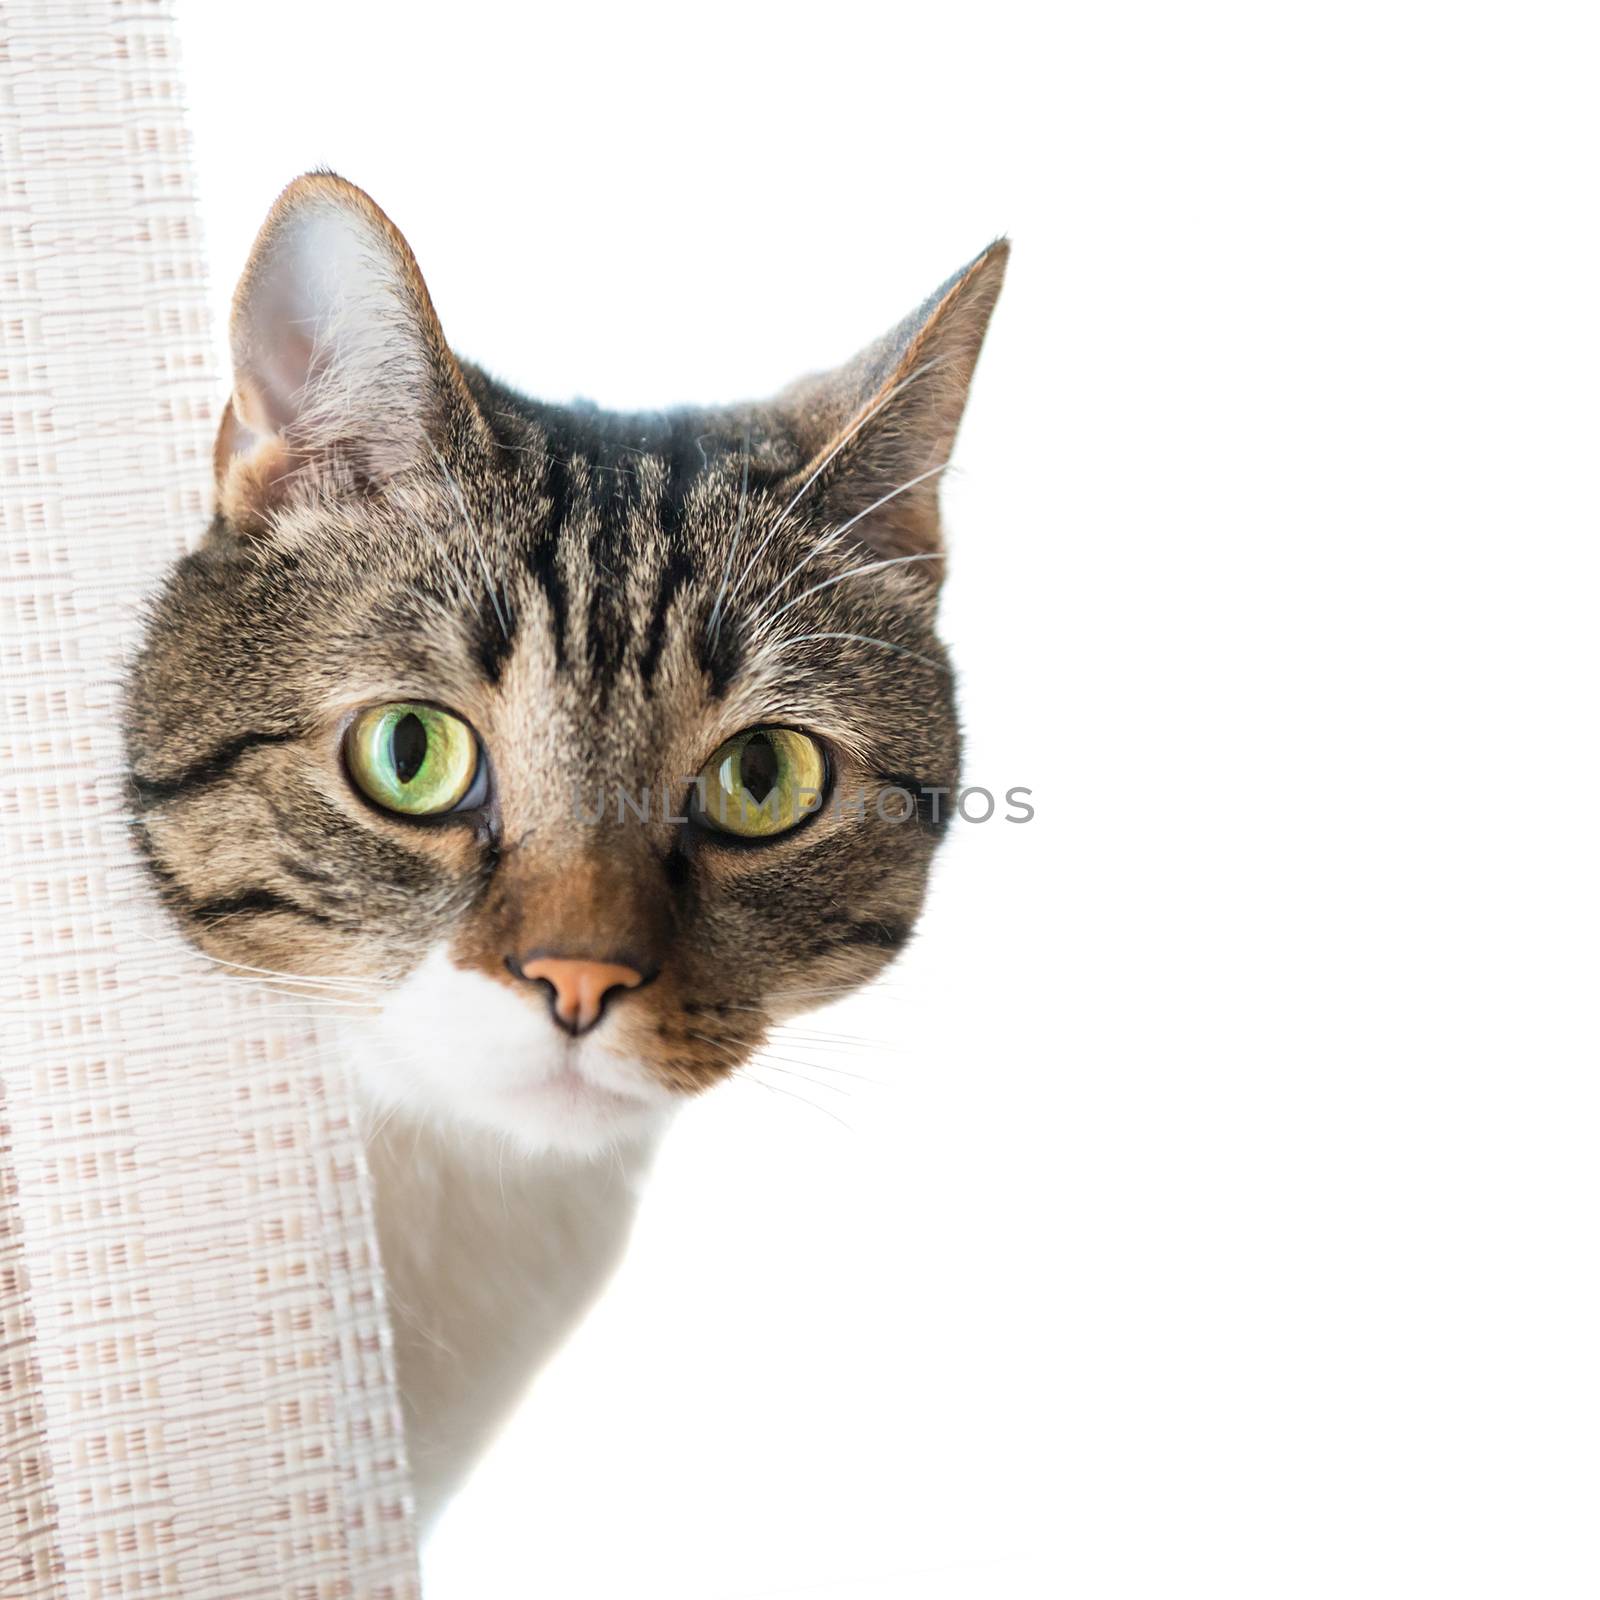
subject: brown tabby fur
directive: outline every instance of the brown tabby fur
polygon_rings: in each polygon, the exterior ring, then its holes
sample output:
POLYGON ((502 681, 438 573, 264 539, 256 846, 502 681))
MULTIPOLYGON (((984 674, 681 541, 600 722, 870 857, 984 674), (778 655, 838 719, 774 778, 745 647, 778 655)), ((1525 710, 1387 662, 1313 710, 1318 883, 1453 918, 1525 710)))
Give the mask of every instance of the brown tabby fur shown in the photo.
POLYGON ((573 1144, 506 1161, 505 1139, 465 1113, 461 1096, 490 1064, 524 1082, 558 1045, 542 990, 514 973, 530 952, 621 964, 654 977, 611 1005, 600 1028, 605 1058, 651 1080, 662 1103, 700 1090, 740 1067, 774 1023, 872 978, 911 935, 940 831, 931 791, 956 784, 959 744, 950 671, 933 627, 941 569, 937 490, 1006 261, 995 244, 902 324, 838 372, 803 381, 767 404, 630 416, 530 400, 450 353, 406 242, 364 193, 321 173, 293 183, 269 215, 237 294, 232 325, 236 389, 217 438, 217 515, 201 548, 176 568, 157 602, 126 693, 130 801, 154 881, 188 938, 221 960, 298 977, 364 981, 330 989, 335 1012, 395 998, 443 959, 447 982, 424 1006, 442 1101, 375 1118, 367 1133, 414 1481, 424 1517, 438 1510, 527 1378, 594 1294, 622 1247, 653 1133, 614 1142, 612 1164, 569 1160, 573 1144), (406 819, 363 799, 343 768, 342 731, 360 709, 398 700, 435 702, 472 724, 491 772, 483 804, 436 819, 406 819), (833 795, 856 800, 765 843, 731 840, 683 819, 691 778, 734 733, 775 723, 807 731, 827 749, 833 795), (471 1007, 488 997, 528 1029, 495 1063, 471 1059, 471 1007), (891 785, 918 797, 912 821, 880 818, 874 802, 891 785), (644 820, 615 797, 649 795, 644 820))
MULTIPOLYGON (((245 379, 218 436, 218 513, 203 547, 177 567, 157 605, 127 693, 131 793, 144 846, 166 902, 194 943, 226 959, 293 973, 400 978, 433 944, 513 988, 507 955, 557 947, 659 965, 660 977, 615 1010, 627 1043, 672 1088, 693 1092, 731 1072, 776 1017, 807 1007, 802 993, 865 982, 911 934, 940 829, 926 818, 896 826, 872 810, 880 789, 954 785, 959 745, 950 674, 934 628, 940 552, 936 471, 827 545, 825 536, 946 458, 1007 258, 996 243, 891 333, 839 372, 803 381, 767 404, 630 416, 530 400, 449 352, 409 248, 365 194, 321 173, 298 180, 278 202, 239 290, 241 307, 285 217, 315 205, 354 208, 393 255, 405 348, 377 385, 274 430, 245 379), (769 844, 734 844, 663 815, 724 737, 760 722, 798 726, 825 742, 835 792, 866 797, 865 818, 825 813, 769 844), (436 701, 472 723, 493 769, 490 800, 479 812, 421 823, 375 809, 345 778, 340 732, 356 709, 397 698, 436 701), (573 799, 601 784, 654 792, 650 820, 579 821, 573 799), (920 558, 847 577, 877 560, 920 558)), ((248 373, 253 333, 235 310, 236 360, 248 373)))

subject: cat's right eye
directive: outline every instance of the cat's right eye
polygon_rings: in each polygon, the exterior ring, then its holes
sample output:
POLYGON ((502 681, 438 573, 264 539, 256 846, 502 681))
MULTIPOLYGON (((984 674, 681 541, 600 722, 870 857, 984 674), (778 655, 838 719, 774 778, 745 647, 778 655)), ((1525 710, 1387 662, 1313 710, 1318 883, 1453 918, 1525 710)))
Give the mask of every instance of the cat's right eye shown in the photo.
POLYGON ((374 707, 357 716, 344 735, 344 756, 351 780, 366 797, 386 809, 405 816, 429 817, 464 808, 478 788, 482 760, 475 734, 466 722, 450 713, 424 703, 401 702, 374 707))

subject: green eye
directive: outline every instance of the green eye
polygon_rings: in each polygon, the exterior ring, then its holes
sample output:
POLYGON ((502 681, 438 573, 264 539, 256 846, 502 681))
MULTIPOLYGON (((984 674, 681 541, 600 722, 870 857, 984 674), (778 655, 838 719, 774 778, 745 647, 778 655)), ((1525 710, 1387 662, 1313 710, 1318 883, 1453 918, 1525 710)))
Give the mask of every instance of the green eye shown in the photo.
POLYGON ((347 767, 354 782, 365 795, 386 809, 409 816, 433 816, 455 808, 471 789, 479 767, 478 741, 468 725, 454 715, 425 704, 395 703, 363 711, 348 728, 344 744, 347 767))
POLYGON ((764 728, 745 731, 722 746, 702 770, 697 781, 697 802, 702 820, 715 829, 744 838, 769 838, 789 831, 820 805, 826 780, 826 764, 821 747, 809 736, 784 728, 764 728))

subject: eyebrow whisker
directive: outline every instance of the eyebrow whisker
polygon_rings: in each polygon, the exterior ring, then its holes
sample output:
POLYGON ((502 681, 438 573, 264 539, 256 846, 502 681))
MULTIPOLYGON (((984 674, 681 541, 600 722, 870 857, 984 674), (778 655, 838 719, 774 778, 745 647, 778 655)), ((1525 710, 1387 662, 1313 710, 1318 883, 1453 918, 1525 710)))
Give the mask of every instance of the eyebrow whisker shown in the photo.
POLYGON ((854 568, 813 585, 778 608, 769 620, 774 622, 787 611, 810 596, 851 578, 873 574, 887 569, 921 561, 942 559, 942 552, 919 552, 914 554, 889 558, 854 568))
POLYGON ((814 641, 838 640, 858 642, 883 648, 897 654, 902 655, 942 672, 948 673, 950 669, 947 665, 914 651, 879 638, 847 632, 816 632, 787 638, 779 642, 774 648, 779 649, 814 641))
POLYGON ((947 362, 949 357, 937 356, 915 369, 903 379, 881 395, 861 413, 812 471, 776 517, 766 533, 756 547, 734 586, 735 596, 739 593, 760 555, 825 470, 867 424, 898 395, 924 375, 947 362))
POLYGON ((436 446, 432 446, 432 452, 456 505, 459 514, 470 538, 480 567, 485 586, 504 640, 509 644, 511 635, 508 620, 490 570, 479 532, 469 512, 462 489, 455 475, 436 446))
POLYGON ((734 557, 742 534, 747 503, 750 459, 749 450, 749 431, 747 426, 742 434, 741 457, 741 485, 734 530, 723 572, 721 584, 707 623, 707 633, 714 647, 720 635, 723 602, 726 595, 734 557))
POLYGON ((817 541, 813 547, 755 606, 758 613, 807 565, 818 556, 840 543, 848 533, 862 521, 902 494, 949 468, 951 462, 947 459, 888 492, 817 541))

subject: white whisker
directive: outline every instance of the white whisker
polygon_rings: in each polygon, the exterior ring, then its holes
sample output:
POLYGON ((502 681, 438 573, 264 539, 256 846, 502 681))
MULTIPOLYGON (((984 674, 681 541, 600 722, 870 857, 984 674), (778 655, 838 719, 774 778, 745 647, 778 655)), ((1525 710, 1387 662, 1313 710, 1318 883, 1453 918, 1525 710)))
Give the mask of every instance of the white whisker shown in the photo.
POLYGON ((365 1136, 368 1142, 375 1142, 402 1108, 402 1102, 397 1099, 365 1136))
POLYGON ((807 1074, 793 1069, 785 1064, 779 1064, 786 1058, 773 1058, 764 1053, 751 1059, 750 1065, 781 1073, 787 1076, 797 1077, 812 1084, 816 1087, 838 1094, 849 1094, 848 1088, 843 1085, 817 1081, 809 1078, 807 1074))
POLYGON ((158 938, 134 929, 135 936, 143 938, 150 944, 161 946, 177 946, 184 954, 193 956, 204 962, 260 977, 279 979, 325 987, 380 989, 383 979, 341 977, 296 973, 254 966, 219 957, 179 941, 175 934, 170 938, 158 938))
MULTIPOLYGON (((793 988, 771 991, 765 996, 769 1000, 833 995, 837 996, 861 992, 868 986, 860 981, 840 984, 793 988)), ((877 995, 904 999, 903 995, 892 993, 899 980, 889 977, 871 979, 870 988, 877 995)))
POLYGON ((742 440, 741 456, 742 460, 741 485, 734 531, 724 568, 720 587, 707 623, 707 633, 714 646, 720 634, 722 605, 726 594, 733 561, 743 531, 747 501, 749 477, 749 433, 746 427, 742 440))
MULTIPOLYGON (((791 1075, 804 1076, 810 1072, 825 1072, 862 1082, 881 1085, 881 1081, 843 1067, 774 1053, 765 1046, 738 1047, 692 1030, 687 1036, 698 1039, 723 1053, 737 1067, 741 1065, 770 1065, 775 1070, 806 1069, 791 1075)), ((841 1087, 831 1083, 816 1081, 816 1087, 842 1092, 841 1087)))
POLYGON ((774 1033, 783 1042, 791 1041, 809 1047, 858 1050, 887 1053, 896 1047, 877 1040, 790 1029, 786 1024, 774 1033))
POLYGON ((783 639, 774 648, 778 650, 813 641, 836 640, 852 641, 880 647, 897 654, 902 655, 941 672, 950 671, 946 665, 922 654, 875 637, 846 632, 816 632, 783 639))
POLYGON ((800 571, 818 556, 837 545, 862 521, 901 495, 948 468, 951 463, 947 460, 903 483, 880 498, 817 541, 813 548, 754 606, 758 615, 800 571))
POLYGON ((812 471, 774 520, 735 583, 734 592, 739 592, 762 552, 824 471, 865 426, 892 400, 918 379, 946 362, 950 358, 941 356, 924 363, 887 391, 861 413, 812 471))
POLYGON ((472 519, 460 484, 435 445, 433 455, 454 500, 463 523, 473 544, 485 585, 503 637, 508 643, 510 639, 509 624, 493 579, 478 529, 472 519))
POLYGON ((856 1082, 884 1088, 891 1087, 887 1080, 828 1063, 817 1061, 808 1061, 804 1064, 809 1070, 827 1073, 848 1078, 856 1082))
POLYGON ((942 559, 942 552, 919 552, 919 553, 890 558, 848 570, 812 586, 779 607, 769 620, 774 622, 787 611, 810 596, 851 578, 867 575, 899 566, 922 561, 942 559))
POLYGON ((748 1067, 734 1074, 735 1081, 741 1081, 753 1084, 768 1091, 799 1102, 824 1115, 850 1131, 851 1125, 828 1108, 817 1103, 791 1090, 772 1084, 752 1075, 748 1067))

